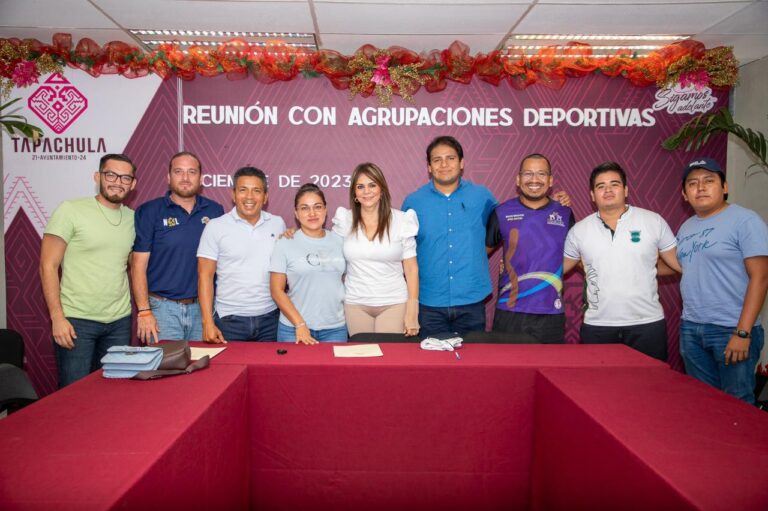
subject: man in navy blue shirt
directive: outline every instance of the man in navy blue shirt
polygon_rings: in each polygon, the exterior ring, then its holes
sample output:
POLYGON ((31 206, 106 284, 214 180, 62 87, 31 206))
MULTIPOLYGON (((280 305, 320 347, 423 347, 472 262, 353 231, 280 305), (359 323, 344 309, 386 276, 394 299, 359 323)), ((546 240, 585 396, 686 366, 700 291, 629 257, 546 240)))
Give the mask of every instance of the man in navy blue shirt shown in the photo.
POLYGON ((148 344, 160 340, 202 340, 202 325, 198 300, 197 248, 204 228, 208 221, 224 214, 221 205, 200 195, 201 188, 202 166, 197 156, 189 152, 179 152, 170 159, 168 178, 169 190, 164 196, 147 202, 137 209, 135 215, 136 235, 131 263, 131 277, 134 296, 138 310, 137 333, 142 342, 148 344))
POLYGON ((454 137, 442 136, 434 139, 429 145, 426 152, 431 181, 407 196, 401 210, 415 209, 419 220, 419 231, 416 237, 420 287, 419 294, 419 322, 423 336, 452 332, 464 333, 485 328, 485 298, 492 292, 485 241, 486 224, 497 203, 491 192, 485 187, 462 179, 464 164, 462 147, 454 137))

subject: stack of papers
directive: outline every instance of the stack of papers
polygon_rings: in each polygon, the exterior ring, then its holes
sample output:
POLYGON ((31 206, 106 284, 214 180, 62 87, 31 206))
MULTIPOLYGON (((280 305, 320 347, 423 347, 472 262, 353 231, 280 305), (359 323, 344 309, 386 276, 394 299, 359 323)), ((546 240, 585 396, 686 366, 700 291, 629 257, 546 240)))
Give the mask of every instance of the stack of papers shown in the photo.
POLYGON ((366 357, 379 357, 383 356, 380 346, 377 344, 363 344, 359 345, 346 345, 348 346, 336 345, 333 346, 335 357, 347 358, 366 357))
POLYGON ((191 358, 193 361, 198 360, 207 355, 212 359, 220 353, 226 349, 226 347, 216 348, 208 348, 190 347, 191 353, 191 358))

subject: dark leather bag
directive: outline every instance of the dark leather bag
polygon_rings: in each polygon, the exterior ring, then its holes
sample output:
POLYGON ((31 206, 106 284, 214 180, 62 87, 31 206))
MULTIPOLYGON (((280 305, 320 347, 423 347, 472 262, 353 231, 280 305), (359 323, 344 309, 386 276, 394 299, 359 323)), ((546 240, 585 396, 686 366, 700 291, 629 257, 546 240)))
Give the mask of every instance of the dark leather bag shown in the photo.
POLYGON ((191 361, 191 350, 187 341, 174 341, 165 343, 159 346, 163 351, 163 357, 158 369, 150 371, 142 371, 135 375, 132 379, 143 380, 148 380, 171 376, 186 374, 208 367, 210 363, 210 357, 206 355, 196 361, 191 361))

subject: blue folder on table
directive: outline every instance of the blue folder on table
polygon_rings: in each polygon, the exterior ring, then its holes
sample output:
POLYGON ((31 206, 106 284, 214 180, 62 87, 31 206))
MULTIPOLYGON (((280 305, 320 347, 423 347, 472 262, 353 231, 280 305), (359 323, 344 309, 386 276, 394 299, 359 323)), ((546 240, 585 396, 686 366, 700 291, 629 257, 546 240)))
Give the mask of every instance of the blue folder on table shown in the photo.
POLYGON ((159 347, 117 346, 113 346, 108 349, 106 354, 101 360, 104 378, 131 378, 141 371, 151 371, 155 370, 159 367, 163 357, 163 350, 159 347))

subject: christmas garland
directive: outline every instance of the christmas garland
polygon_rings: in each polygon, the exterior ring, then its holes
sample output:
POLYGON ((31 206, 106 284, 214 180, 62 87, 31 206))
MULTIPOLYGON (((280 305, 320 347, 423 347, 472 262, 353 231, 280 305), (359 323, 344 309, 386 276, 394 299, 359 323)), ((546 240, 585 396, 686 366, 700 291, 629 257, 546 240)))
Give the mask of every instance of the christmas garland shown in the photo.
POLYGON ((398 47, 378 49, 370 45, 362 46, 352 57, 330 50, 308 51, 274 41, 263 47, 253 47, 241 40, 233 39, 215 48, 192 46, 185 53, 178 44, 164 45, 149 54, 123 42, 111 42, 101 46, 86 37, 74 45, 70 34, 55 34, 50 46, 33 39, 0 39, 0 94, 6 98, 14 86, 23 87, 37 82, 40 75, 61 71, 64 66, 81 69, 95 77, 105 74, 117 74, 129 78, 141 77, 152 73, 164 78, 175 76, 192 81, 197 75, 209 77, 223 74, 232 80, 252 77, 264 83, 293 80, 299 76, 309 77, 326 76, 335 88, 366 97, 375 94, 382 104, 389 104, 394 93, 409 101, 422 86, 429 92, 444 91, 449 81, 467 84, 475 77, 497 86, 504 81, 519 91, 536 83, 559 90, 567 79, 598 73, 613 77, 622 77, 641 87, 654 84, 662 88, 678 83, 684 86, 727 88, 738 82, 738 64, 730 47, 720 47, 708 50, 699 41, 687 40, 666 46, 641 59, 628 51, 609 57, 592 57, 591 45, 573 42, 563 47, 544 48, 532 56, 506 51, 496 51, 471 55, 468 46, 458 41, 445 50, 420 53, 398 47))

